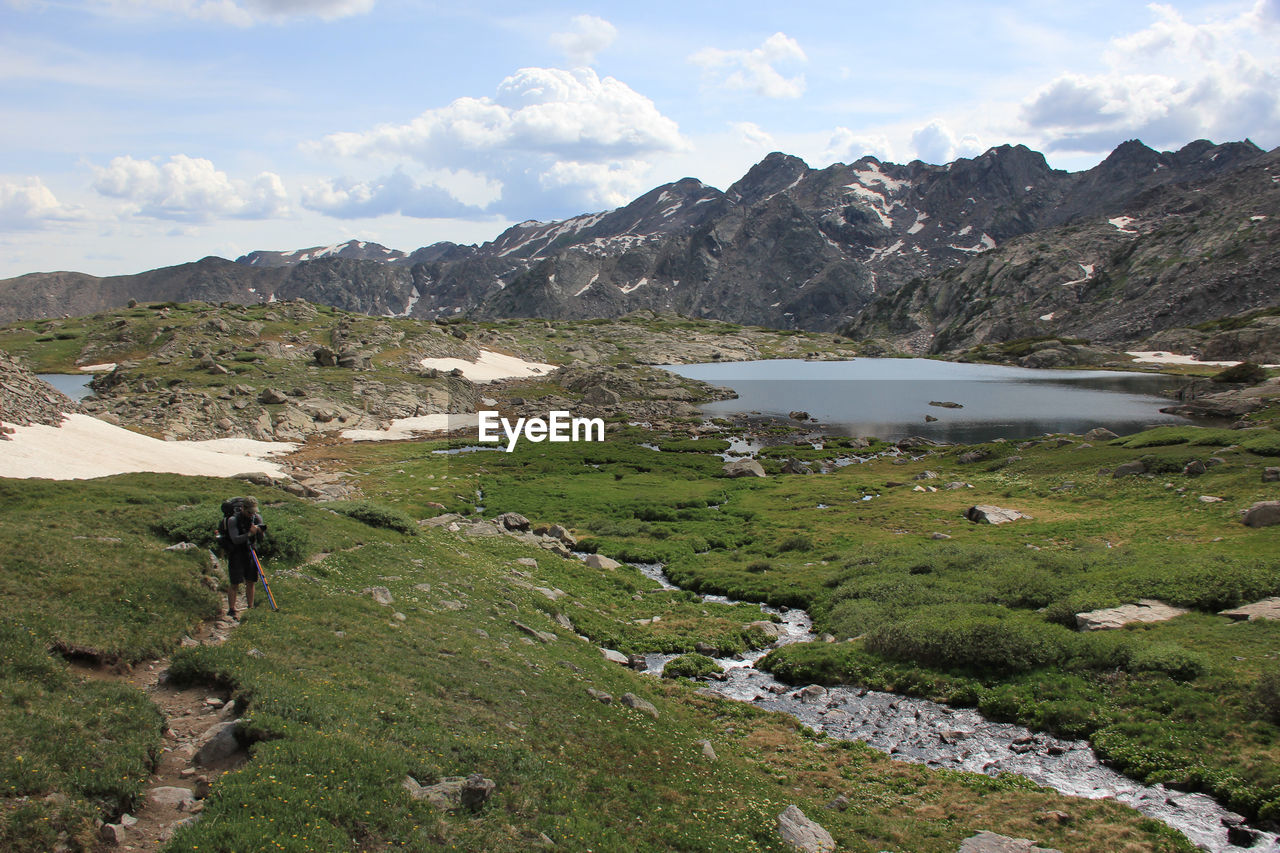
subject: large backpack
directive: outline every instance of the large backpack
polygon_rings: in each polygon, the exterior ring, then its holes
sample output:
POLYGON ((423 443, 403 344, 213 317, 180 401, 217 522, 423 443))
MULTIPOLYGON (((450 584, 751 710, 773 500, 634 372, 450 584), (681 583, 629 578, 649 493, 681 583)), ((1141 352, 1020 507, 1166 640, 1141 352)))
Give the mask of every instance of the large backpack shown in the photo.
POLYGON ((235 514, 246 499, 245 497, 234 497, 223 501, 221 505, 222 516, 217 529, 217 542, 224 556, 229 553, 231 546, 227 525, 228 520, 235 514))

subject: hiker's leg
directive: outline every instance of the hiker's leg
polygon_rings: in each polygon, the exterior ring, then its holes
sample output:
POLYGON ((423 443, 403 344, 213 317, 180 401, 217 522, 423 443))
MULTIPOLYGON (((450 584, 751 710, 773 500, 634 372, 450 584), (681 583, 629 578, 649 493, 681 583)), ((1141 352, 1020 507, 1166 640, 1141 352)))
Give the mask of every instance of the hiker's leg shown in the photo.
POLYGON ((234 613, 236 609, 237 597, 237 584, 233 583, 230 583, 228 589, 228 613, 234 613))
POLYGON ((246 608, 251 610, 254 606, 254 601, 256 586, 256 582, 252 582, 246 581, 246 608))

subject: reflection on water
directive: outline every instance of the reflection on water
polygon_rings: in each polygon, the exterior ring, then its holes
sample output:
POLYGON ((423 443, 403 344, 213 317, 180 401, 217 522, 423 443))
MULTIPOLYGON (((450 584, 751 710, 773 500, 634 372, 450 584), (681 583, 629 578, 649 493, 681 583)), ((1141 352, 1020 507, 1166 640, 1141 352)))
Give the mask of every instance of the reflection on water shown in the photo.
POLYGON ((1158 412, 1171 401, 1158 395, 1163 390, 1178 387, 1183 380, 1170 376, 1096 371, 1041 370, 916 359, 861 359, 839 362, 783 360, 668 366, 669 370, 683 376, 733 388, 739 399, 710 403, 701 409, 709 417, 743 414, 787 418, 792 411, 805 411, 823 424, 826 432, 897 440, 911 434, 955 443, 975 443, 999 437, 1017 438, 1062 432, 1080 433, 1102 425, 1120 434, 1133 433, 1153 424, 1189 422, 1185 419, 1158 412), (936 402, 957 402, 961 408, 939 407, 936 402))

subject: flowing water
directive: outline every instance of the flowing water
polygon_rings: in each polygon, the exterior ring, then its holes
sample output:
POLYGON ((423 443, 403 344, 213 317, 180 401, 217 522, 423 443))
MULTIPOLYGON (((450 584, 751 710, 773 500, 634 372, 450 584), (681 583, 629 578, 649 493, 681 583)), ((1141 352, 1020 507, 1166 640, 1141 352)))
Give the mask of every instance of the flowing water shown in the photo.
MULTIPOLYGON (((1247 849, 1269 853, 1280 853, 1280 838, 1264 831, 1251 848, 1236 847, 1227 838, 1227 823, 1240 824, 1243 818, 1223 808, 1208 796, 1138 783, 1101 764, 1087 742, 1060 739, 1018 726, 989 721, 973 710, 953 708, 926 700, 850 687, 788 686, 754 666, 768 649, 716 661, 725 671, 725 681, 710 680, 705 688, 716 694, 794 716, 808 726, 836 738, 862 741, 900 760, 991 775, 1014 773, 1068 795, 1094 799, 1110 797, 1178 830, 1199 847, 1215 853, 1247 849)), ((777 646, 815 640, 809 615, 801 609, 777 609, 761 604, 762 612, 779 617, 777 646)), ((636 568, 666 589, 676 589, 659 564, 643 564, 636 568)), ((647 654, 647 672, 657 675, 674 655, 647 654)), ((725 597, 710 595, 703 598, 711 602, 734 603, 725 597)))

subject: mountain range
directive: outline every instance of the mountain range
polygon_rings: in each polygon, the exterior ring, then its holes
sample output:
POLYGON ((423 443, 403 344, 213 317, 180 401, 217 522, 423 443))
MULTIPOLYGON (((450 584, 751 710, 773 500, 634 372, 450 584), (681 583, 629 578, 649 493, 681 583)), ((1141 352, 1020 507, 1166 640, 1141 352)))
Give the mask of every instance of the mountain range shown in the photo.
POLYGON ((1218 144, 1200 140, 1173 152, 1158 152, 1137 141, 1125 142, 1094 168, 1076 173, 1052 169, 1043 155, 1022 146, 1002 146, 944 165, 883 163, 872 157, 815 170, 789 154, 771 153, 724 192, 690 177, 657 187, 623 207, 549 223, 520 222, 482 246, 437 243, 407 252, 361 241, 285 252, 258 250, 233 261, 215 257, 131 275, 102 278, 74 272, 35 273, 0 281, 0 321, 93 313, 135 299, 248 303, 295 298, 383 316, 579 319, 616 316, 644 309, 785 329, 829 330, 891 339, 897 347, 919 352, 951 352, 986 342, 1038 336, 1077 337, 1112 343, 1136 342, 1164 330, 1280 304, 1274 271, 1280 264, 1280 149, 1266 153, 1249 141, 1218 144))

